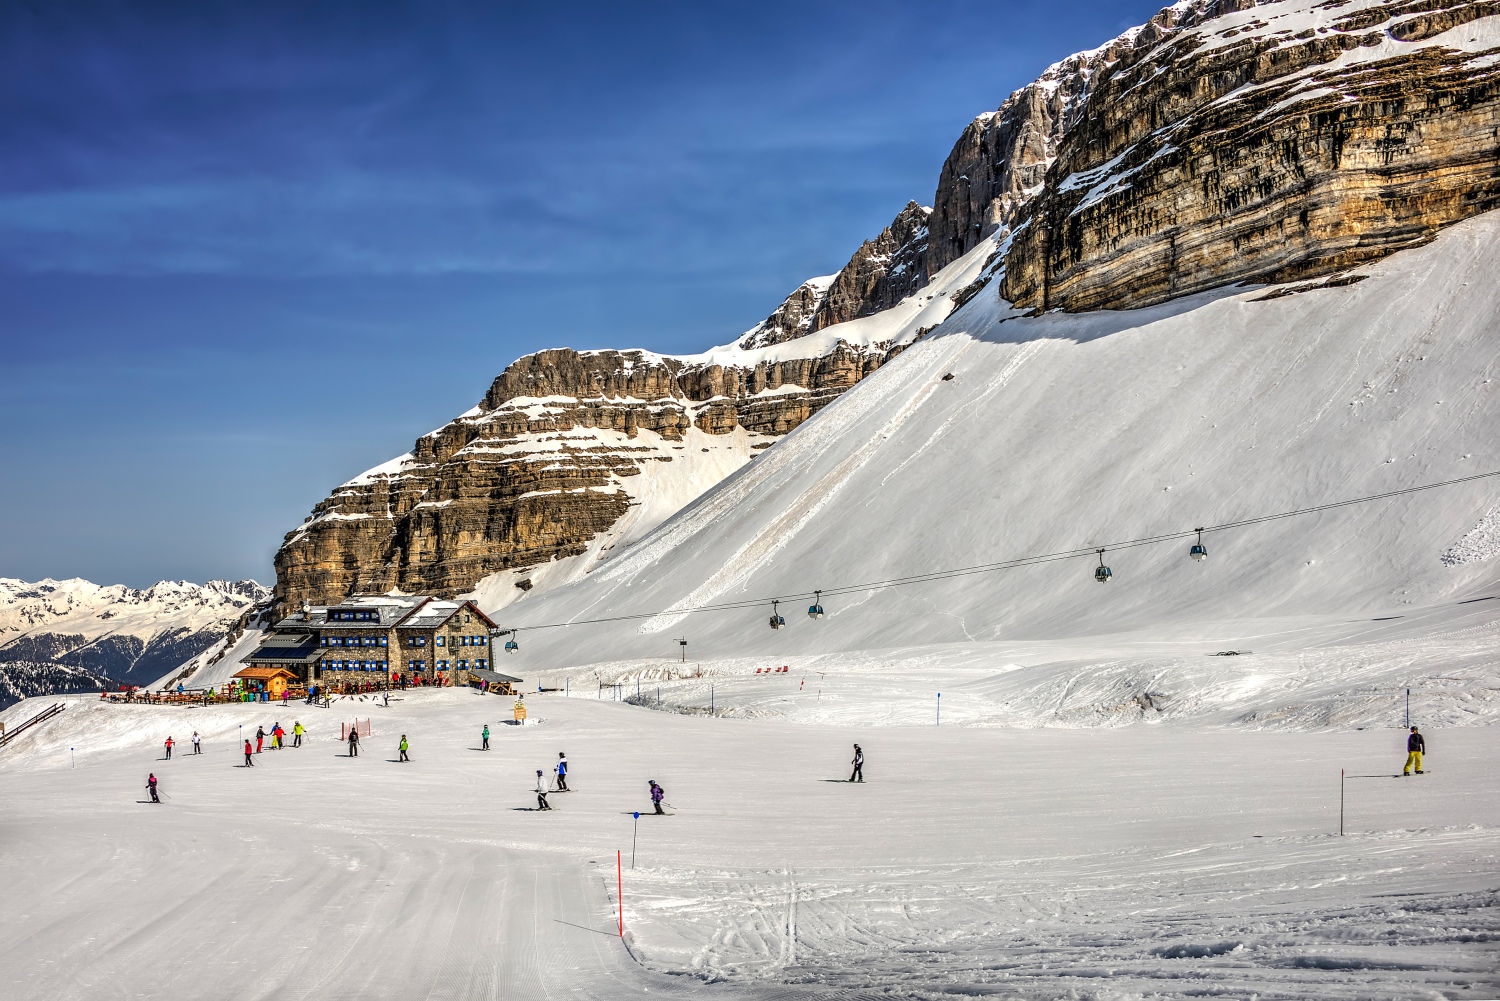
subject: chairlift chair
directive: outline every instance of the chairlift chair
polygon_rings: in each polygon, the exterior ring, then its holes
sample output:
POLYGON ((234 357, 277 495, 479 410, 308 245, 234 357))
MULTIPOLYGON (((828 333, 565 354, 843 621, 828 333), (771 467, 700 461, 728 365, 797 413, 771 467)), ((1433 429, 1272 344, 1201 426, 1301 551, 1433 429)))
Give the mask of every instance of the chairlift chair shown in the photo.
POLYGON ((769 618, 769 625, 774 630, 778 630, 785 627, 785 619, 778 612, 779 601, 773 601, 773 608, 771 616, 769 618))
POLYGON ((1112 578, 1112 571, 1108 566, 1104 564, 1103 555, 1105 550, 1101 548, 1098 550, 1100 562, 1099 566, 1094 573, 1094 578, 1097 582, 1106 583, 1112 578))
POLYGON ((1195 561, 1201 562, 1207 559, 1208 551, 1202 541, 1202 528, 1196 529, 1198 536, 1198 541, 1190 547, 1190 557, 1195 561))
POLYGON ((808 616, 813 619, 822 619, 824 616, 824 610, 820 603, 821 591, 815 591, 815 602, 808 608, 808 616))

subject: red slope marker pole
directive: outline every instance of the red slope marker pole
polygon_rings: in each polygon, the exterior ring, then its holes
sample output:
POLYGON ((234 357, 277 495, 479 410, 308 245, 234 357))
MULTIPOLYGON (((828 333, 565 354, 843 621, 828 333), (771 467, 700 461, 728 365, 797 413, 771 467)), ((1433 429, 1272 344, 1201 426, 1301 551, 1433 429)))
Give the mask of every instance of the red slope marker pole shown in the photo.
POLYGON ((622 891, 623 887, 622 866, 622 858, 621 851, 617 849, 617 902, 619 906, 619 934, 623 939, 623 902, 622 891))

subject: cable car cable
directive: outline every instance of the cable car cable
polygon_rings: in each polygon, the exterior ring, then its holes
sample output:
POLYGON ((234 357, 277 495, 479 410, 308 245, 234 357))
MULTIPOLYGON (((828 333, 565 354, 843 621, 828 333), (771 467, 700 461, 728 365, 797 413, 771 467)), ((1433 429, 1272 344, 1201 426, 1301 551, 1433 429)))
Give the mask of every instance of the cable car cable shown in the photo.
POLYGON ((1097 555, 1104 550, 1130 549, 1190 538, 1201 533, 1219 532, 1357 505, 1500 476, 1500 469, 1484 473, 1248 518, 1183 531, 1151 536, 1099 546, 1091 546, 1008 560, 823 589, 816 592, 802 592, 638 613, 525 626, 531 630, 642 620, 668 615, 684 615, 698 612, 740 610, 785 600, 854 593, 962 577, 1097 555))

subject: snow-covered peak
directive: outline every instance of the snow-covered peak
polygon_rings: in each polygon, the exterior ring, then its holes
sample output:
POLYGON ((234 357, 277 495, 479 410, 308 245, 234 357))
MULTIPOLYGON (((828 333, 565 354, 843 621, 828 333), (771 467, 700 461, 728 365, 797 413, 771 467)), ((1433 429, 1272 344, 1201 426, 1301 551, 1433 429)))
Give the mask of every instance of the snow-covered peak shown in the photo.
POLYGON ((79 578, 30 582, 12 578, 0 578, 0 646, 31 633, 47 632, 77 635, 90 639, 105 635, 128 635, 147 640, 168 627, 194 629, 212 625, 237 616, 270 596, 269 589, 250 579, 234 582, 214 580, 202 585, 185 581, 160 581, 143 590, 121 585, 101 585, 79 578))

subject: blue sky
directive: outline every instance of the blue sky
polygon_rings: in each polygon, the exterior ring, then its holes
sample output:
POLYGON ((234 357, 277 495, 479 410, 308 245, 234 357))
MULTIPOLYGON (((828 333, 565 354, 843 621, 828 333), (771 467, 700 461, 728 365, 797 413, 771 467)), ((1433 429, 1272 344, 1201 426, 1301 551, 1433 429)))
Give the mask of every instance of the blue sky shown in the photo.
POLYGON ((511 359, 551 345, 697 351, 754 325, 805 277, 834 271, 910 198, 929 203, 941 161, 964 125, 1056 60, 1151 17, 1160 2, 911 2, 700 4, 77 3, 24 0, 0 6, 0 455, 0 577, 78 577, 143 586, 161 578, 270 578, 277 544, 334 485, 409 448, 413 439, 473 405, 511 359))

